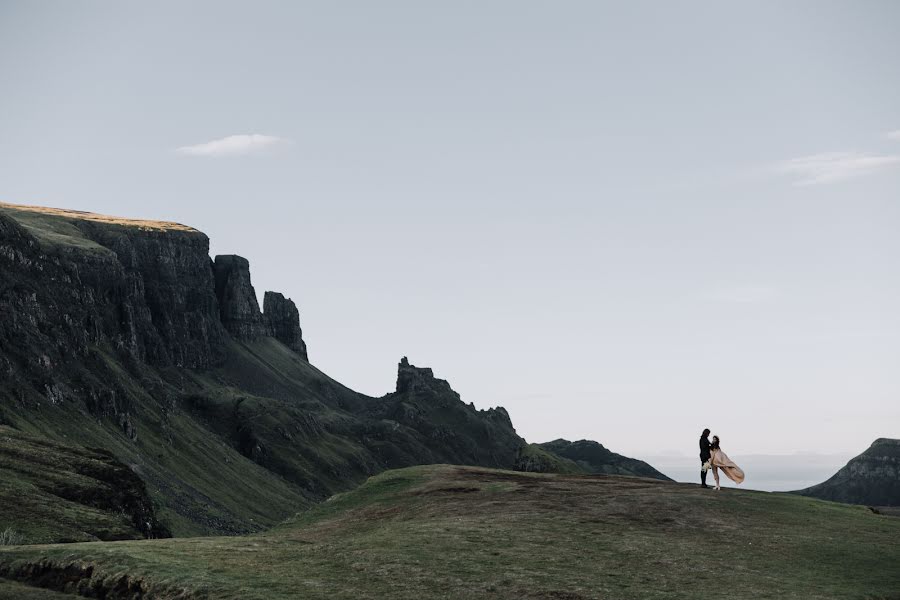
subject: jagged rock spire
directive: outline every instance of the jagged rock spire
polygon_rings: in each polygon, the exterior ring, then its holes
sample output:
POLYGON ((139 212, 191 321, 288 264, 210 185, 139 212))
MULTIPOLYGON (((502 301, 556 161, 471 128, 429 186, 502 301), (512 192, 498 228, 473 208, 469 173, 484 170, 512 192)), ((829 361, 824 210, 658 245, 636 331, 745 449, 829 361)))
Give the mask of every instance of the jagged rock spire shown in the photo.
POLYGON ((221 320, 226 329, 236 338, 242 340, 251 340, 261 336, 271 335, 271 331, 260 310, 254 289, 251 283, 248 259, 235 255, 217 255, 214 262, 215 288, 218 301, 221 320))
POLYGON ((302 338, 302 332, 299 319, 299 312, 294 302, 290 299, 277 292, 266 291, 264 297, 264 316, 268 321, 273 336, 299 355, 304 359, 308 361, 307 347, 302 338))
POLYGON ((220 255, 215 257, 213 267, 215 278, 215 290, 219 305, 220 318, 227 331, 236 338, 243 341, 249 341, 265 336, 276 338, 308 362, 307 346, 303 340, 299 319, 299 312, 292 300, 277 292, 265 291, 263 306, 264 311, 260 311, 255 291, 252 285, 248 259, 235 255, 220 255))

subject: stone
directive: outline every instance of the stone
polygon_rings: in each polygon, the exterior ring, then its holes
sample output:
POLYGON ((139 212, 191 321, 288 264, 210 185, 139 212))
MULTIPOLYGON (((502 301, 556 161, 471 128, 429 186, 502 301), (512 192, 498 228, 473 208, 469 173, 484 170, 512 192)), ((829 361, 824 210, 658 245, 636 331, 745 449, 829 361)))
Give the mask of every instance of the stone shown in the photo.
POLYGON ((235 338, 244 341, 251 341, 263 336, 271 336, 271 330, 259 307, 255 291, 252 285, 248 259, 235 255, 217 255, 214 262, 215 289, 221 321, 227 331, 235 338))
POLYGON ((302 331, 300 325, 299 312, 295 304, 290 298, 286 298, 279 292, 266 291, 264 297, 264 316, 268 322, 272 335, 286 346, 308 361, 307 347, 302 338, 302 331))

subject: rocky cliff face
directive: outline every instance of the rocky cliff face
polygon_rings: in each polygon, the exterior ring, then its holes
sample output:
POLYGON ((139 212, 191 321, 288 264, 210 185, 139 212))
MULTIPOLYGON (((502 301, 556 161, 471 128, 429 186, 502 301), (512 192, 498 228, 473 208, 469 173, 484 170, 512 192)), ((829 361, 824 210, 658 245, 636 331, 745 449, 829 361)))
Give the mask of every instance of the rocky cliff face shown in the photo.
POLYGON ((217 255, 213 265, 215 277, 215 289, 221 320, 226 330, 236 339, 243 341, 251 341, 263 337, 273 337, 301 356, 304 360, 308 360, 307 348, 302 336, 298 311, 293 301, 276 292, 266 291, 264 297, 264 312, 260 311, 255 290, 251 282, 249 263, 245 258, 235 255, 217 255))
POLYGON ((222 323, 230 334, 240 340, 253 340, 259 337, 271 335, 271 331, 260 310, 255 291, 251 283, 249 263, 245 258, 234 255, 220 255, 215 257, 214 267, 215 279, 215 289, 222 323))
POLYGON ((833 501, 874 506, 900 506, 900 439, 879 438, 866 451, 852 460, 827 481, 794 493, 833 501))
POLYGON ((380 421, 388 421, 401 425, 412 438, 406 443, 414 446, 416 455, 429 457, 429 462, 444 462, 514 469, 520 452, 528 444, 517 435, 506 410, 501 407, 478 411, 472 404, 465 404, 445 380, 435 378, 432 369, 415 367, 405 357, 399 362, 396 392, 372 402, 367 407, 368 415, 380 421))
POLYGON ((264 298, 264 315, 274 337, 286 346, 308 361, 307 347, 302 337, 302 332, 299 319, 299 312, 292 300, 276 292, 266 291, 264 298))
POLYGON ((54 356, 84 353, 88 345, 107 342, 141 361, 162 366, 207 367, 220 361, 223 355, 224 331, 219 321, 208 258, 208 238, 198 231, 124 227, 87 221, 51 221, 50 225, 66 232, 63 236, 50 229, 29 228, 0 212, 0 258, 3 262, 5 314, 16 321, 3 329, 17 339, 27 362, 52 360, 54 356), (29 350, 45 356, 28 356, 29 350), (21 345, 23 339, 35 344, 21 345))
POLYGON ((68 399, 85 398, 87 408, 96 414, 112 416, 133 436, 127 396, 84 363, 103 360, 96 352, 101 347, 120 356, 127 364, 166 367, 208 368, 222 361, 226 333, 219 320, 208 256, 208 239, 200 232, 176 224, 150 223, 140 226, 98 221, 65 212, 36 212, 0 205, 0 330, 0 383, 5 394, 24 406, 43 403, 58 404, 68 399))

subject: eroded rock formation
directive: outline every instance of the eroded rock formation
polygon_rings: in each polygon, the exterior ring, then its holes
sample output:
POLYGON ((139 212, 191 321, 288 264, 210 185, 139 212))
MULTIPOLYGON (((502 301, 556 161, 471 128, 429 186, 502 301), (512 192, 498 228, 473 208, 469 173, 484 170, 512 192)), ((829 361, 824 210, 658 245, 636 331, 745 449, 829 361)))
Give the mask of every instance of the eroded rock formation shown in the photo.
POLYGON ((230 334, 240 340, 253 340, 259 337, 271 335, 271 331, 259 308, 257 297, 251 282, 248 259, 235 255, 217 255, 214 262, 215 288, 222 323, 230 334))
POLYGON ((264 316, 268 322, 272 335, 303 358, 308 361, 307 348, 302 336, 299 318, 299 312, 292 300, 277 292, 266 291, 264 297, 264 316))

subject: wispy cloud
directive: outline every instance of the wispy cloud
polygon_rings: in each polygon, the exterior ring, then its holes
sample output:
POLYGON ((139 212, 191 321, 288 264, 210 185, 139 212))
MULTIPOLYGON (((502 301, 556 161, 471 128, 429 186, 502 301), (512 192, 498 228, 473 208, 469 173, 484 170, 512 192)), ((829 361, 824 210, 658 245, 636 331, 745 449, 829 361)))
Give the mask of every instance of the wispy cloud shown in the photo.
POLYGON ((233 135, 199 144, 179 147, 176 152, 183 155, 207 157, 227 157, 261 153, 290 143, 289 140, 280 137, 258 134, 233 135))
POLYGON ((878 155, 848 152, 831 152, 812 155, 783 161, 777 165, 777 171, 795 177, 795 186, 827 184, 872 174, 886 169, 900 167, 900 155, 878 155))
POLYGON ((900 141, 900 130, 896 130, 888 132, 885 135, 888 139, 900 141))
POLYGON ((708 298, 714 301, 720 302, 742 304, 755 304, 771 302, 779 297, 780 293, 778 289, 774 287, 765 285, 736 285, 734 286, 722 287, 713 290, 707 294, 708 298))

